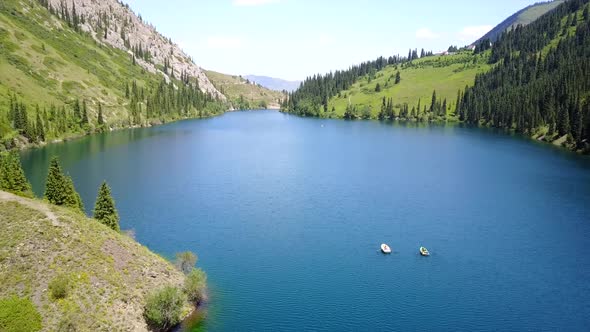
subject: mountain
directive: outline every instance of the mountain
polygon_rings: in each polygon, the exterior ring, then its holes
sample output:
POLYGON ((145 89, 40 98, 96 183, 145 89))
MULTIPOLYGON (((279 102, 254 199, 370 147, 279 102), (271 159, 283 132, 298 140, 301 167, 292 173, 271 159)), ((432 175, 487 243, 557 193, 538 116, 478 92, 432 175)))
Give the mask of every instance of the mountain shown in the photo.
POLYGON ((464 91, 458 110, 459 118, 468 123, 511 130, 576 151, 590 152, 590 81, 588 73, 590 69, 590 0, 569 0, 529 25, 513 30, 503 36, 492 46, 490 60, 494 65, 492 70, 477 77, 475 85, 464 91))
MULTIPOLYGON (((143 315, 147 295, 164 286, 182 287, 185 277, 169 263, 125 235, 120 234, 94 220, 66 208, 51 206, 40 200, 24 198, 0 191, 0 292, 0 331, 37 331, 39 327, 44 331, 149 331, 143 315)), ((184 299, 183 304, 186 312, 191 311, 191 305, 184 299)))
POLYGON ((536 3, 518 11, 496 26, 492 30, 472 44, 476 44, 483 40, 488 39, 493 42, 497 40, 503 32, 510 30, 519 25, 525 26, 533 22, 546 13, 554 9, 566 0, 555 0, 553 1, 536 3))
POLYGON ((247 75, 245 78, 256 83, 261 85, 269 89, 277 91, 286 91, 291 92, 297 89, 301 83, 301 81, 289 81, 281 79, 264 76, 251 75, 247 75))
POLYGON ((89 0, 62 1, 56 0, 33 0, 29 1, 3 0, 0 4, 0 112, 0 150, 35 144, 42 144, 95 132, 134 126, 142 126, 185 118, 210 116, 227 110, 226 97, 215 88, 201 69, 175 44, 132 12, 130 8, 114 0, 95 1, 89 0))
POLYGON ((487 63, 487 57, 483 55, 474 55, 470 52, 461 52, 456 54, 428 56, 398 65, 390 65, 372 75, 368 74, 358 79, 347 89, 341 91, 328 100, 328 116, 335 117, 344 117, 349 104, 354 106, 359 113, 365 111, 365 117, 378 118, 383 104, 383 97, 387 101, 391 98, 393 109, 400 113, 407 106, 410 112, 413 107, 420 108, 420 112, 424 114, 423 107, 430 106, 432 94, 436 90, 437 97, 442 101, 446 100, 447 110, 454 110, 458 91, 474 84, 476 75, 487 71, 490 67, 487 63), (399 72, 399 82, 396 83, 396 77, 399 72))
POLYGON ((380 58, 354 66, 347 70, 307 78, 297 91, 293 92, 282 106, 283 111, 306 116, 358 119, 400 120, 426 122, 439 121, 459 121, 478 126, 493 127, 515 132, 581 152, 590 152, 590 82, 589 78, 590 66, 590 0, 568 0, 527 26, 520 26, 503 35, 494 43, 481 43, 474 51, 460 50, 458 54, 419 57, 416 50, 410 52, 407 57, 380 58))
POLYGON ((216 88, 227 96, 233 107, 237 109, 251 109, 260 108, 279 109, 281 100, 285 97, 282 92, 268 89, 247 79, 240 76, 228 75, 212 71, 206 71, 205 73, 216 88))

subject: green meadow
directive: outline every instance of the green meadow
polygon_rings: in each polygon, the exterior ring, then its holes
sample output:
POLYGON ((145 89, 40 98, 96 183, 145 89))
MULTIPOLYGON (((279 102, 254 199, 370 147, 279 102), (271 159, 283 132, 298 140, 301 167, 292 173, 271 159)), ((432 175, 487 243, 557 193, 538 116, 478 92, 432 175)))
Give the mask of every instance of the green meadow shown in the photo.
POLYGON ((437 55, 416 60, 404 65, 391 65, 373 75, 367 75, 358 80, 350 89, 343 91, 329 100, 328 111, 336 111, 332 116, 341 117, 343 116, 349 103, 359 109, 370 108, 373 117, 377 117, 381 107, 383 98, 393 98, 394 105, 398 111, 406 102, 411 108, 421 102, 421 108, 430 106, 433 91, 436 91, 438 98, 447 99, 449 110, 454 110, 458 91, 474 84, 475 76, 488 70, 492 67, 487 63, 488 54, 474 55, 469 51, 451 55, 437 55), (399 70, 401 81, 396 85, 396 75, 399 70), (377 85, 381 87, 377 92, 377 85))

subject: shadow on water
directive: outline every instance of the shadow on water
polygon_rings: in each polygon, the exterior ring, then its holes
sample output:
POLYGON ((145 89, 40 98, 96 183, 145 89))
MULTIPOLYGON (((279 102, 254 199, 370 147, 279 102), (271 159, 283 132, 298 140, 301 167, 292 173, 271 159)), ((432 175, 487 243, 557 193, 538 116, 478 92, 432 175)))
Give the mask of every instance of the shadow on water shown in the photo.
POLYGON ((207 305, 201 305, 177 327, 171 330, 173 332, 199 332, 208 330, 206 324, 207 312, 207 305))

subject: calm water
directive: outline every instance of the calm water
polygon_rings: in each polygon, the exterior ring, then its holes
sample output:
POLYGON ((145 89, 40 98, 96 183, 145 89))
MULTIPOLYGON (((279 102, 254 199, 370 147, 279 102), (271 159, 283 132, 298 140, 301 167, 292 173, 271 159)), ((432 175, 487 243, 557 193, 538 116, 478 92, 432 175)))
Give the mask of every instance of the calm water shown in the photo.
POLYGON ((41 195, 49 156, 58 155, 75 182, 90 213, 100 182, 105 179, 111 184, 121 217, 122 228, 135 230, 137 240, 169 258, 176 252, 190 250, 199 253, 199 264, 209 275, 212 301, 204 328, 211 331, 300 330, 342 331, 441 330, 587 330, 590 325, 590 254, 585 250, 590 240, 590 160, 527 140, 481 130, 456 127, 418 127, 362 121, 356 122, 299 118, 274 112, 234 112, 214 119, 186 121, 148 129, 131 130, 96 136, 23 153, 24 165, 37 194, 41 195), (386 257, 378 251, 380 243, 388 242, 395 253, 386 257), (432 254, 428 259, 417 255, 420 244, 429 248, 432 254))

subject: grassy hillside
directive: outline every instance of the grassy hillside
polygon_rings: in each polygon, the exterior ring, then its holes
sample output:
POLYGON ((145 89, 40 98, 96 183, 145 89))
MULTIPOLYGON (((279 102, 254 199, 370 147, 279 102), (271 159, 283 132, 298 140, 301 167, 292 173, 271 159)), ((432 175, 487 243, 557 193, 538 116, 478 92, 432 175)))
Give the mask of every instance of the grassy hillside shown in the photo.
MULTIPOLYGON (((42 318, 43 331, 142 331, 148 330, 142 314, 147 294, 154 290, 168 285, 181 286, 185 276, 162 258, 154 254, 128 237, 115 232, 98 222, 66 209, 48 205, 43 202, 19 197, 0 191, 0 285, 0 300, 18 297, 31 302, 42 318), (61 284, 66 284, 66 294, 63 298, 55 299, 55 288, 61 284), (76 329, 62 329, 72 326, 76 329)), ((185 312, 190 312, 191 306, 185 302, 185 312)), ((4 330, 2 324, 5 320, 0 318, 0 330, 4 330)))
POLYGON ((0 110, 6 110, 9 102, 9 93, 14 93, 29 104, 47 105, 52 104, 59 105, 70 102, 75 98, 86 99, 93 105, 90 109, 95 112, 94 104, 99 101, 105 105, 105 116, 109 119, 121 119, 127 113, 124 97, 124 83, 131 77, 135 78, 140 85, 157 80, 157 76, 146 73, 141 67, 133 65, 129 55, 120 50, 98 44, 89 36, 82 35, 72 30, 42 7, 33 2, 28 6, 14 0, 5 0, 1 6, 5 7, 0 11, 0 40, 2 44, 0 51, 0 76, 4 79, 0 80, 0 110))
POLYGON ((265 88, 257 84, 254 84, 248 80, 239 76, 228 75, 212 71, 205 71, 206 74, 209 79, 218 90, 227 96, 235 108, 240 109, 265 108, 277 109, 280 108, 280 102, 284 97, 281 92, 276 91, 265 88))
MULTIPOLYGON (((88 33, 77 31, 48 11, 36 1, 3 0, 0 5, 0 96, 0 149, 40 142, 34 138, 23 139, 23 130, 16 127, 9 115, 12 98, 26 107, 30 124, 29 129, 34 132, 37 104, 40 108, 42 123, 46 133, 45 142, 83 135, 97 130, 100 125, 98 117, 98 104, 102 106, 104 129, 142 125, 188 117, 209 115, 223 111, 222 103, 212 99, 206 100, 187 90, 181 92, 191 96, 180 99, 192 101, 191 107, 179 107, 158 96, 157 101, 161 103, 166 102, 170 105, 156 105, 156 93, 165 89, 160 86, 165 80, 162 74, 151 73, 138 64, 129 53, 97 41, 88 33), (76 100, 86 101, 88 122, 82 126, 80 118, 75 119, 72 114, 76 100), (167 113, 146 112, 151 97, 151 107, 168 110, 167 113), (134 94, 141 97, 130 96, 126 89, 133 85, 138 87, 134 94), (14 144, 15 138, 22 143, 14 144), (50 113, 52 106, 57 109, 50 113), (62 118, 61 125, 57 118, 62 118)), ((194 78, 177 76, 173 83, 178 87, 194 85, 194 78)))
POLYGON ((436 89, 438 98, 447 99, 449 108, 454 111, 458 91, 463 89, 467 86, 473 85, 476 74, 487 71, 490 67, 487 63, 487 55, 473 55, 469 52, 446 56, 440 55, 420 59, 401 65, 391 65, 376 73, 371 80, 367 74, 359 80, 349 89, 342 91, 336 96, 330 99, 328 104, 329 116, 334 117, 342 117, 349 103, 360 109, 370 107, 372 117, 376 117, 381 108, 383 98, 393 98, 394 107, 399 111, 403 104, 407 103, 411 108, 421 102, 421 107, 430 106, 432 94, 436 89), (401 81, 395 85, 395 77, 399 70, 401 81), (380 87, 380 92, 375 91, 378 83, 380 87))
POLYGON ((511 16, 502 22, 476 42, 476 43, 484 39, 488 39, 492 41, 496 41, 504 31, 510 30, 519 25, 525 26, 533 22, 546 13, 554 9, 566 0, 556 0, 554 1, 537 3, 521 10, 511 16))

